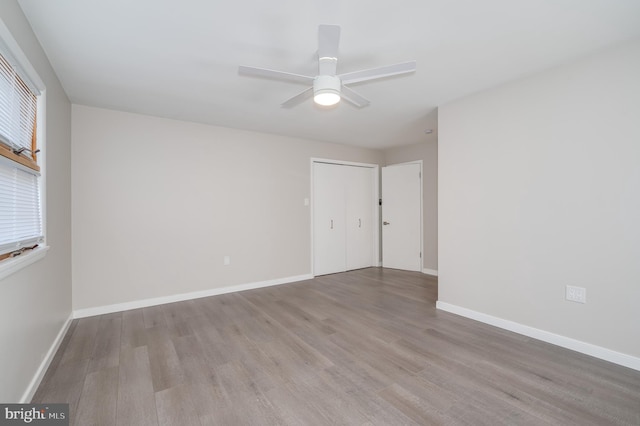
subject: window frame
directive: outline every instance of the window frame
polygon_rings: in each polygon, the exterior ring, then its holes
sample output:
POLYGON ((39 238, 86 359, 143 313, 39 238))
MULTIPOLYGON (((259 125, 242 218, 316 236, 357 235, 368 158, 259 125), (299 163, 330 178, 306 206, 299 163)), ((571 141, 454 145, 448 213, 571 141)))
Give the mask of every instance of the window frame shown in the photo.
MULTIPOLYGON (((0 18, 0 53, 10 62, 16 66, 18 75, 22 78, 29 88, 37 93, 36 116, 34 136, 39 150, 37 163, 39 171, 40 201, 42 233, 44 242, 34 249, 28 250, 17 256, 0 260, 0 280, 45 257, 49 248, 47 236, 46 181, 46 140, 45 136, 46 110, 46 88, 42 80, 2 20, 0 18)), ((22 165, 33 169, 33 163, 30 156, 25 160, 28 164, 18 161, 22 165)))

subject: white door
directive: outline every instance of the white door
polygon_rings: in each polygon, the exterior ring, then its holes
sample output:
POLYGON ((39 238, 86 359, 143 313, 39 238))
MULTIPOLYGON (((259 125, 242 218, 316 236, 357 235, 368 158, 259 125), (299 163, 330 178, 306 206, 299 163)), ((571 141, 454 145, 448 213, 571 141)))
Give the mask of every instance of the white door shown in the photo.
POLYGON ((418 162, 382 167, 382 258, 384 267, 414 271, 422 271, 421 252, 422 217, 421 194, 421 166, 418 162))
POLYGON ((345 192, 346 204, 346 256, 347 262, 346 269, 351 270, 374 266, 374 227, 378 225, 374 223, 374 210, 376 206, 377 197, 374 193, 374 169, 363 167, 344 167, 346 176, 345 192))
POLYGON ((344 166, 322 163, 314 163, 313 167, 314 227, 314 275, 320 275, 346 271, 346 242, 345 219, 346 212, 344 192, 344 166))

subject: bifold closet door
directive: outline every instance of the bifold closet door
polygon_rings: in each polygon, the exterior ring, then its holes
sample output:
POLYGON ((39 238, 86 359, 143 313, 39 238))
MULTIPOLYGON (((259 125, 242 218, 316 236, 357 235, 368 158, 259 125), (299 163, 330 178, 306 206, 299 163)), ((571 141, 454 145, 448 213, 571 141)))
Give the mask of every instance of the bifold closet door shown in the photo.
POLYGON ((346 209, 345 204, 344 183, 345 177, 344 166, 322 163, 314 163, 313 171, 314 223, 314 275, 320 275, 346 271, 346 240, 345 221, 346 209))
POLYGON ((344 167, 345 179, 346 227, 346 269, 351 270, 373 266, 374 240, 374 210, 376 197, 374 193, 374 169, 363 167, 344 167))
POLYGON ((374 234, 375 202, 377 198, 375 193, 375 168, 322 163, 314 163, 313 170, 314 194, 314 213, 313 217, 314 237, 314 275, 321 275, 368 267, 374 265, 374 234))

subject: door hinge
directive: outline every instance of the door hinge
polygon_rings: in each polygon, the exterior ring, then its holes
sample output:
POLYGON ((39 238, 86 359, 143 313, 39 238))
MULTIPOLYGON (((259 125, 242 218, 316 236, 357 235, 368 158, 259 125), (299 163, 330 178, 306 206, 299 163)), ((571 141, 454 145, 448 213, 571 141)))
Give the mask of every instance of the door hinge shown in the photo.
POLYGON ((380 197, 379 202, 379 206, 383 205, 382 204, 382 200, 380 197))
POLYGON ((421 172, 419 172, 419 179, 421 179, 421 172))
POLYGON ((422 254, 420 251, 419 257, 422 258, 422 254))

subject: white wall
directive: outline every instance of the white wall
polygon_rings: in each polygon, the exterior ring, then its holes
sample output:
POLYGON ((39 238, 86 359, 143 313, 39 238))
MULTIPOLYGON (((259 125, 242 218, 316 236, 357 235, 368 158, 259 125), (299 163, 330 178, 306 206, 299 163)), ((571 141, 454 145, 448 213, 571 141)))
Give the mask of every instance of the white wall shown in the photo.
POLYGON ((0 401, 6 403, 19 401, 27 389, 43 358, 71 313, 71 283, 70 162, 70 135, 71 111, 70 104, 44 53, 16 1, 4 0, 0 2, 0 18, 18 44, 46 86, 46 185, 47 189, 46 204, 46 214, 47 242, 51 247, 45 258, 0 281, 0 401))
POLYGON ((423 268, 431 271, 438 271, 438 207, 437 203, 438 177, 438 147, 437 138, 434 134, 423 143, 391 148, 384 150, 384 161, 385 165, 389 165, 419 160, 423 160, 423 243, 424 247, 423 268))
POLYGON ((310 196, 310 157, 317 157, 379 164, 382 156, 380 152, 342 146, 75 105, 72 111, 73 308, 77 310, 229 286, 310 274, 310 210, 302 201, 310 196), (231 257, 231 264, 224 267, 222 258, 227 255, 231 257))
POLYGON ((525 325, 635 357, 640 357, 640 43, 636 41, 582 60, 444 105, 439 110, 439 301, 525 325), (587 304, 564 301, 565 285, 576 285, 587 288, 587 304))

